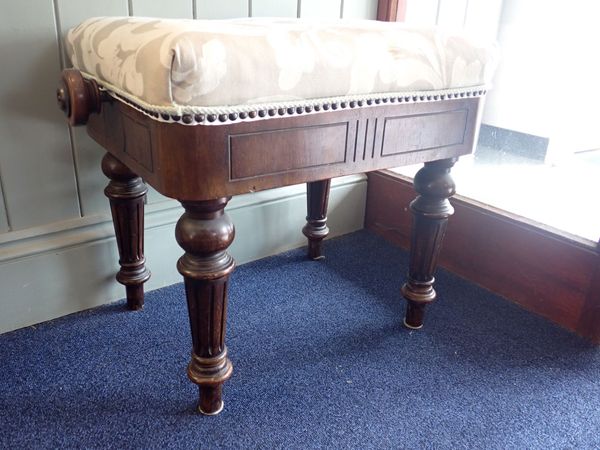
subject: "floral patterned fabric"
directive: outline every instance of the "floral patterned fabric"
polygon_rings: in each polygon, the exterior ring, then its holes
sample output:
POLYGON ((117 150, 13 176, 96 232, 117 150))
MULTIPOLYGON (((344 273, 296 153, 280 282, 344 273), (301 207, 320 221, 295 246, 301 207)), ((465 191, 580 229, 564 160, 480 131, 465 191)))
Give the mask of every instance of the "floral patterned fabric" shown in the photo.
POLYGON ((88 19, 69 32, 66 39, 66 49, 74 67, 82 71, 84 75, 96 79, 109 90, 153 111, 164 111, 181 114, 187 111, 236 111, 255 104, 301 104, 309 100, 336 97, 356 97, 387 93, 424 92, 484 88, 490 83, 497 53, 494 44, 482 44, 463 34, 446 32, 433 28, 411 27, 397 23, 346 20, 328 21, 259 18, 227 20, 176 20, 130 17, 101 17, 88 19))

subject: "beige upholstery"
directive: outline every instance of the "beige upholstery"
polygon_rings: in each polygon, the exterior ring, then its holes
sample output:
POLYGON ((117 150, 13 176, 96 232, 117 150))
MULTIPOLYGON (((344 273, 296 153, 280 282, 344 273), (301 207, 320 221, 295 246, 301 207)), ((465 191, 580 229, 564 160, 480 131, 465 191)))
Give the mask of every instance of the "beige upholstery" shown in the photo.
POLYGON ((465 35, 428 28, 409 27, 402 24, 371 21, 317 21, 257 18, 216 21, 105 17, 88 19, 68 33, 65 47, 74 67, 81 70, 85 76, 95 79, 112 94, 133 104, 156 118, 189 114, 224 114, 254 111, 258 108, 303 107, 331 102, 388 98, 410 94, 410 99, 425 100, 444 95, 481 95, 488 86, 495 66, 496 52, 494 45, 479 43, 465 35))

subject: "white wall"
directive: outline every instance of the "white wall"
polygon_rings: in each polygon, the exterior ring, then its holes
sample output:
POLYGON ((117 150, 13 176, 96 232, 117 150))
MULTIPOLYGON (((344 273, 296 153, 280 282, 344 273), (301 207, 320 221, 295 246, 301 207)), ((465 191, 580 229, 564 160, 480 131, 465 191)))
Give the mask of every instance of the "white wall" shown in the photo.
POLYGON ((502 4, 502 0, 407 0, 405 22, 416 25, 437 25, 442 27, 463 29, 484 39, 496 39, 502 4))
MULTIPOLYGON (((0 57, 4 62, 0 79, 0 244, 0 333, 118 299, 124 296, 124 289, 114 281, 118 260, 107 201, 103 194, 106 181, 99 169, 104 151, 88 137, 83 128, 70 129, 55 103, 54 94, 61 67, 65 67, 61 38, 69 28, 89 17, 103 15, 130 15, 199 18, 221 18, 269 15, 375 18, 378 0, 103 0, 21 0, 17 2, 3 2, 0 11, 0 57)), ((305 214, 304 186, 297 186, 235 198, 228 207, 238 232, 231 252, 241 263, 305 244, 301 231, 305 214)), ((181 281, 174 264, 181 252, 173 237, 173 227, 182 211, 177 203, 151 190, 148 200, 146 220, 146 254, 153 276, 146 286, 150 289, 181 281)), ((365 177, 351 177, 334 182, 331 193, 330 222, 333 236, 362 228, 366 187, 365 177)))

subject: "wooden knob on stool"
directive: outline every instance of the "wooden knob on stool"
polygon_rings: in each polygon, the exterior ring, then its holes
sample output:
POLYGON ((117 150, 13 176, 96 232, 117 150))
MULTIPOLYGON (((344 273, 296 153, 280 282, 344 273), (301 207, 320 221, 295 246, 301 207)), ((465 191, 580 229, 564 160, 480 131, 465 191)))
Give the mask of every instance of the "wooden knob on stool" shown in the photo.
POLYGON ((102 102, 106 100, 106 96, 99 88, 95 80, 89 79, 85 79, 81 74, 79 70, 73 69, 64 69, 62 73, 56 93, 58 105, 68 118, 70 125, 74 126, 86 124, 91 113, 100 113, 102 102))

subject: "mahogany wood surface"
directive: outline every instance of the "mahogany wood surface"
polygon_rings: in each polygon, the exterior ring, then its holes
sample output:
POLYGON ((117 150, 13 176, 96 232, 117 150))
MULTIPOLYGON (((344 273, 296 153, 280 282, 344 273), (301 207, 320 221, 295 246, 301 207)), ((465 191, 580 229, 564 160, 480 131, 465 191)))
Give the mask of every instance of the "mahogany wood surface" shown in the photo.
POLYGON ((416 175, 414 181, 414 188, 419 194, 415 200, 410 203, 410 209, 413 215, 412 235, 410 249, 410 260, 408 280, 402 287, 402 293, 407 302, 406 313, 404 323, 408 328, 417 329, 423 327, 424 307, 435 300, 436 294, 433 286, 434 282, 434 275, 449 216, 453 214, 454 210, 448 199, 455 193, 455 186, 450 174, 450 170, 455 163, 457 159, 447 159, 427 163, 416 175))
POLYGON ((308 255, 311 259, 316 260, 323 259, 324 257, 321 244, 323 240, 329 233, 329 229, 327 226, 327 210, 331 179, 318 181, 307 183, 307 217, 306 215, 307 224, 303 227, 302 232, 308 239, 308 255))
POLYGON ((199 386, 199 412, 208 415, 218 414, 223 409, 222 392, 222 383, 231 377, 233 367, 227 355, 225 336, 228 279, 235 266, 234 260, 226 251, 234 239, 235 232, 233 224, 224 209, 230 198, 220 198, 214 200, 182 203, 185 211, 177 223, 175 233, 177 242, 186 252, 178 261, 177 268, 184 278, 193 346, 192 359, 188 366, 188 378, 199 386))
MULTIPOLYGON (((517 220, 455 197, 452 201, 456 213, 449 222, 439 261, 441 266, 550 320, 595 342, 600 343, 600 255, 597 249, 517 220)), ((409 205, 414 196, 413 183, 389 171, 368 173, 368 185, 366 227, 405 249, 409 249, 412 224, 409 205)))
POLYGON ((84 79, 79 71, 74 69, 65 69, 62 72, 58 87, 56 92, 56 96, 59 107, 65 114, 68 118, 71 126, 84 125, 88 120, 90 114, 97 113, 101 111, 101 103, 108 98, 98 89, 97 83, 93 80, 84 79))
POLYGON ((382 21, 396 22, 397 21, 404 21, 405 17, 406 9, 406 4, 407 0, 378 0, 377 20, 382 21))
POLYGON ((105 195, 109 198, 120 259, 119 263, 121 268, 116 276, 117 281, 126 286, 127 304, 129 309, 136 310, 142 308, 144 300, 143 285, 150 277, 150 273, 145 265, 144 248, 144 201, 148 190, 141 178, 134 173, 111 154, 107 153, 102 160, 102 171, 111 180, 105 190, 105 195))
MULTIPOLYGON (((465 94, 463 98, 392 97, 378 100, 356 101, 326 104, 318 114, 304 108, 258 111, 256 115, 270 119, 236 123, 237 114, 212 117, 209 122, 217 120, 222 124, 189 126, 154 120, 131 106, 95 91, 98 87, 82 79, 79 73, 69 71, 64 74, 57 96, 60 106, 74 125, 86 123, 88 134, 109 152, 103 163, 103 171, 112 179, 106 191, 111 203, 122 266, 117 279, 128 286, 128 301, 132 307, 142 307, 142 285, 149 275, 143 262, 143 201, 146 191, 142 178, 162 194, 180 201, 186 211, 176 225, 176 239, 185 252, 176 265, 184 278, 192 338, 193 350, 187 376, 199 386, 199 411, 207 415, 218 414, 223 408, 222 385, 233 374, 225 343, 225 329, 228 279, 236 264, 226 250, 234 239, 234 228, 224 209, 232 195, 307 182, 307 223, 303 230, 309 241, 309 256, 316 260, 323 257, 320 245, 327 232, 327 205, 331 178, 405 164, 426 163, 416 187, 420 195, 414 202, 415 230, 410 277, 402 292, 409 301, 406 324, 417 328, 423 321, 423 306, 434 299, 433 274, 447 219, 451 212, 447 199, 453 192, 449 171, 456 158, 473 150, 482 99, 465 94)), ((196 119, 188 115, 186 124, 196 119)))
POLYGON ((455 157, 472 152, 481 98, 467 98, 417 103, 389 103, 360 108, 342 108, 332 111, 247 122, 202 126, 191 126, 156 121, 120 102, 115 101, 103 103, 101 114, 91 114, 87 127, 90 136, 134 171, 163 195, 181 200, 205 200, 398 166, 455 157))
POLYGON ((577 327, 577 332, 595 343, 600 344, 600 241, 596 247, 596 266, 590 283, 577 327))

